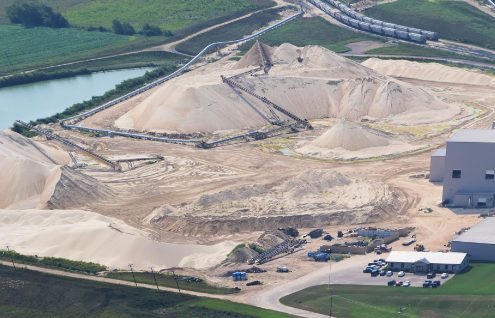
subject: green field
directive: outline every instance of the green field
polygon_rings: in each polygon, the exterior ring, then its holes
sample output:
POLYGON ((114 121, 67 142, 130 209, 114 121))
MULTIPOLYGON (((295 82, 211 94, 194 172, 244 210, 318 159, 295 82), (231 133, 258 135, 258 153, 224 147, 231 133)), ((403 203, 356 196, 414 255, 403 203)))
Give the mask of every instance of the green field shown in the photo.
MULTIPOLYGON (((471 265, 470 271, 457 275, 439 288, 435 289, 412 288, 377 286, 331 285, 333 296, 333 315, 342 318, 350 317, 369 318, 380 317, 384 318, 402 316, 397 314, 401 306, 405 308, 403 316, 408 317, 442 317, 483 318, 494 317, 495 309, 495 264, 476 263, 471 265)), ((327 285, 312 287, 282 298, 281 302, 288 305, 325 314, 329 314, 330 292, 327 285)))
MULTIPOLYGON (((196 282, 190 282, 183 279, 179 275, 176 283, 172 274, 166 274, 155 273, 158 285, 167 287, 176 288, 178 283, 180 289, 195 291, 213 294, 231 294, 239 292, 239 289, 215 286, 208 284, 204 281, 196 282)), ((135 272, 134 275, 138 283, 141 283, 155 285, 153 274, 150 272, 135 272)), ((133 282, 134 280, 131 272, 111 272, 105 277, 133 282)))
MULTIPOLYGON (((354 42, 370 40, 381 41, 378 38, 355 32, 336 26, 319 17, 312 17, 310 18, 300 18, 264 35, 260 40, 269 45, 279 45, 283 43, 288 42, 297 46, 316 45, 322 46, 339 53, 350 50, 344 45, 354 42)), ((249 43, 243 47, 243 51, 250 47, 253 43, 249 43)))
POLYGON ((91 32, 74 29, 61 29, 39 28, 27 29, 19 26, 9 25, 0 25, 0 37, 1 41, 0 50, 0 75, 8 74, 27 69, 62 63, 75 60, 120 53, 127 51, 157 44, 158 39, 133 36, 124 36, 111 33, 91 32))
POLYGON ((74 6, 63 13, 70 23, 77 26, 102 26, 110 28, 113 20, 117 19, 128 22, 139 28, 145 23, 159 26, 163 29, 173 31, 187 27, 194 24, 203 22, 238 12, 245 13, 273 5, 270 0, 252 0, 248 1, 236 0, 190 0, 186 1, 180 0, 148 0, 144 1, 126 0, 92 0, 74 6))
POLYGON ((227 24, 223 26, 204 33, 190 39, 180 44, 176 47, 177 51, 192 55, 196 54, 209 44, 213 42, 234 40, 250 34, 259 29, 267 25, 272 21, 280 18, 279 10, 275 9, 260 12, 246 18, 227 24))
POLYGON ((218 318, 286 318, 291 316, 246 305, 224 301, 167 292, 158 292, 154 290, 107 284, 61 277, 24 270, 15 271, 10 267, 0 266, 0 318, 63 318, 96 317, 100 318, 155 317, 180 318, 187 317, 218 318))
POLYGON ((471 44, 492 49, 495 49, 495 19, 470 5, 461 1, 441 0, 400 0, 395 2, 381 5, 366 10, 365 14, 371 17, 394 23, 430 30, 438 32, 440 38, 471 44))

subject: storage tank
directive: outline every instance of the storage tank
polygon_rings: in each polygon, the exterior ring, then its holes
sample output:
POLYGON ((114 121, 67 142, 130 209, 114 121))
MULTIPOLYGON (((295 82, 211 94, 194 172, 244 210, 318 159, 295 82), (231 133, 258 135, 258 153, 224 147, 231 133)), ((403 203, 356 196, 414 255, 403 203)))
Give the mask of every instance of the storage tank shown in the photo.
POLYGON ((426 37, 423 35, 415 33, 409 33, 410 40, 416 42, 421 43, 425 43, 426 41, 426 37))

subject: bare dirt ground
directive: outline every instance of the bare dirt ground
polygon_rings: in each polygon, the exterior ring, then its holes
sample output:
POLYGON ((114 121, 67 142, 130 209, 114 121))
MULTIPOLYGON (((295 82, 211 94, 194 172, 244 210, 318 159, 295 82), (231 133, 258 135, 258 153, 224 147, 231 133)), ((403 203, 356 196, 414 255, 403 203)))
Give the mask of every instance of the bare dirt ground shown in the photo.
POLYGON ((386 43, 377 41, 359 41, 361 42, 356 42, 345 45, 352 50, 345 53, 349 54, 363 54, 370 50, 378 48, 390 46, 386 43))

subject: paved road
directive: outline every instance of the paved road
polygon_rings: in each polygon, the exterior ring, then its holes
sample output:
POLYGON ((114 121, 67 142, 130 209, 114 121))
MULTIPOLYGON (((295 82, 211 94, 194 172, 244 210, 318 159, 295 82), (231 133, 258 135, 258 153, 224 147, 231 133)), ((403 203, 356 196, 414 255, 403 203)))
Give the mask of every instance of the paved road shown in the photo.
POLYGON ((360 57, 369 58, 373 57, 385 59, 390 58, 414 59, 421 60, 427 60, 443 62, 447 62, 459 64, 476 67, 492 69, 495 70, 495 65, 486 63, 466 60, 458 59, 445 58, 431 57, 403 55, 391 55, 369 54, 351 54, 343 53, 342 56, 349 57, 360 57))

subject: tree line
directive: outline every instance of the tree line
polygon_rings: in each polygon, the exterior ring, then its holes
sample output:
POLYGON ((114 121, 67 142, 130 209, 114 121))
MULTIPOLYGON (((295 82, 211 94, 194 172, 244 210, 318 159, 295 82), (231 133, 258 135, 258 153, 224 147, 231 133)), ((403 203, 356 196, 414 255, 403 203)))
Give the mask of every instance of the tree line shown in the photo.
MULTIPOLYGON (((54 11, 51 7, 42 4, 30 3, 16 3, 7 7, 6 10, 7 15, 11 22, 15 24, 20 24, 27 28, 38 27, 67 28, 71 26, 66 18, 59 13, 54 11)), ((122 22, 115 18, 112 23, 112 28, 111 30, 101 26, 98 27, 92 26, 85 28, 87 31, 113 32, 120 35, 131 35, 140 34, 146 36, 172 36, 173 32, 166 30, 161 30, 160 27, 148 24, 144 24, 142 28, 139 32, 128 22, 122 22)))

